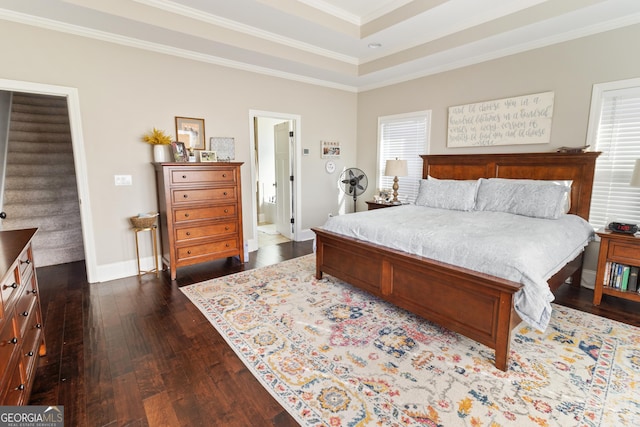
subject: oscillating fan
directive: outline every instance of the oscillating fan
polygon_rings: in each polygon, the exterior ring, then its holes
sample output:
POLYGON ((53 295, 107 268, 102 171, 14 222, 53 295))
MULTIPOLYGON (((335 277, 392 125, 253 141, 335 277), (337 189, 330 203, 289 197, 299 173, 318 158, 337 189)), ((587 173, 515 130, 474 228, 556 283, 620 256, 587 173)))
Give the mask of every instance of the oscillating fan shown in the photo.
POLYGON ((352 196, 354 201, 354 213, 356 210, 357 197, 364 193, 367 187, 368 183, 367 177, 363 171, 357 168, 347 168, 341 175, 339 181, 340 188, 347 194, 352 196))

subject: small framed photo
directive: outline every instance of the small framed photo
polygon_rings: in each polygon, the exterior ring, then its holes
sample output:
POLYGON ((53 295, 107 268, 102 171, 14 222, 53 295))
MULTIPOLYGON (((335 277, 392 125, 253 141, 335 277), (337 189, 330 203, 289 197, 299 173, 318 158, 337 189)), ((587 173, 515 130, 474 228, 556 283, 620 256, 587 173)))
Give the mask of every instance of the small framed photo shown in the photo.
POLYGON ((217 162, 217 154, 215 151, 211 151, 201 150, 200 152, 199 150, 200 158, 200 162, 217 162))
POLYGON ((204 150, 205 148, 205 132, 204 119, 197 118, 175 117, 176 133, 176 138, 178 142, 182 142, 187 149, 204 150))
POLYGON ((186 162, 188 159, 188 155, 187 150, 184 143, 182 142, 177 142, 175 141, 171 143, 174 162, 186 162))
POLYGON ((321 141, 321 150, 322 158, 340 158, 340 142, 336 141, 321 141))

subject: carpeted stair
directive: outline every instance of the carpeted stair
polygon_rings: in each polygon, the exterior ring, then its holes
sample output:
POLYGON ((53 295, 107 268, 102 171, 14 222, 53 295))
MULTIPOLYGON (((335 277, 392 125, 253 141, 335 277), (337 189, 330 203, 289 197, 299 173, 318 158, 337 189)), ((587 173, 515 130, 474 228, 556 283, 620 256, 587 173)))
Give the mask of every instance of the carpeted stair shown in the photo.
POLYGON ((66 98, 20 93, 14 93, 12 101, 3 207, 8 217, 1 222, 4 230, 36 227, 40 228, 34 240, 34 256, 37 266, 55 265, 84 259, 84 252, 79 205, 66 98))

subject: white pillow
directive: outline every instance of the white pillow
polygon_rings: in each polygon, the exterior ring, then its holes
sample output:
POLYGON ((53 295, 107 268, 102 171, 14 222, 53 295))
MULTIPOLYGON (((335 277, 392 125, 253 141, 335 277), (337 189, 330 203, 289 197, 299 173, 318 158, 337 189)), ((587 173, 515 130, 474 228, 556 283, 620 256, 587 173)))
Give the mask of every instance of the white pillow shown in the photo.
POLYGON ((568 211, 568 194, 570 190, 570 185, 561 185, 563 182, 555 181, 510 179, 493 178, 489 179, 481 178, 478 187, 475 210, 504 212, 537 218, 556 219, 568 211))
POLYGON ((421 179, 419 187, 419 192, 415 202, 416 205, 452 210, 469 211, 474 210, 478 180, 442 180, 429 177, 426 179, 421 179))

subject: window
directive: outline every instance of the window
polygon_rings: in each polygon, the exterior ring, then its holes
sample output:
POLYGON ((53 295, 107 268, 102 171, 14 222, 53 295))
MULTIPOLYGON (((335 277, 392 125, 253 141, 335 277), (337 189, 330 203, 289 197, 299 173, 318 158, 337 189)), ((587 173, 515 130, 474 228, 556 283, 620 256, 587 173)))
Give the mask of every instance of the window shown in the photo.
POLYGON ((632 187, 629 184, 636 159, 640 159, 640 78, 594 85, 592 97, 592 102, 587 139, 587 143, 596 151, 602 152, 597 161, 596 166, 589 222, 597 229, 602 229, 608 222, 615 221, 633 223, 640 223, 640 188, 632 187))
POLYGON ((378 117, 378 164, 377 185, 378 189, 392 189, 394 177, 384 176, 386 160, 395 159, 407 160, 408 176, 404 177, 398 177, 399 183, 398 198, 404 202, 413 202, 418 195, 419 182, 422 176, 422 159, 418 156, 429 152, 429 143, 431 111, 422 111, 406 114, 378 117))

